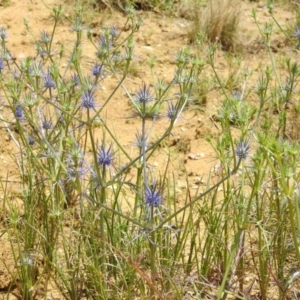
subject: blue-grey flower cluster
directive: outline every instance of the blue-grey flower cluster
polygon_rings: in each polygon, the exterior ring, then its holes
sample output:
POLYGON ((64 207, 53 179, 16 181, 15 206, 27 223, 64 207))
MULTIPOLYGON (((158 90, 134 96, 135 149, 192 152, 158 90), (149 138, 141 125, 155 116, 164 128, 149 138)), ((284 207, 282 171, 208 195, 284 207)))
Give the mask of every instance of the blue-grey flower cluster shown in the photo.
POLYGON ((114 154, 112 151, 112 144, 107 148, 106 149, 103 143, 102 144, 99 148, 98 146, 98 154, 97 159, 100 166, 107 167, 111 165, 112 165, 114 158, 114 154))
POLYGON ((154 99, 150 91, 149 87, 147 87, 145 83, 143 83, 140 89, 136 94, 136 101, 141 104, 146 104, 154 99))
POLYGON ((103 74, 104 70, 104 66, 103 64, 99 64, 97 63, 93 66, 92 73, 95 76, 99 76, 103 74))
POLYGON ((81 107, 85 108, 86 109, 94 109, 95 107, 95 97, 94 90, 87 90, 85 91, 84 91, 82 96, 81 99, 81 107))
POLYGON ((162 196, 161 189, 158 188, 156 182, 154 182, 152 186, 153 187, 146 186, 145 193, 145 204, 149 206, 156 207, 160 206, 162 202, 163 198, 162 196))
POLYGON ((50 72, 49 73, 49 69, 48 71, 44 76, 44 87, 47 88, 55 88, 56 84, 55 86, 55 82, 50 72))
POLYGON ((249 154, 250 146, 250 142, 247 140, 243 141, 242 139, 237 145, 235 152, 236 152, 237 157, 241 160, 245 160, 249 154))

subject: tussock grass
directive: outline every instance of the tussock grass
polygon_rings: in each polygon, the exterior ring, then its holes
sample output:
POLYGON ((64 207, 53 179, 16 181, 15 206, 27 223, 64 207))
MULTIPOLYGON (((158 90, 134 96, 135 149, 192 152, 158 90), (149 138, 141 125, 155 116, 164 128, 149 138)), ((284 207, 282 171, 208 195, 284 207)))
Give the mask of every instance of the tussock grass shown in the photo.
POLYGON ((205 38, 205 40, 211 43, 215 43, 220 44, 222 49, 226 51, 236 51, 239 40, 238 37, 238 33, 240 17, 240 6, 241 4, 239 0, 215 0, 217 1, 210 0, 205 3, 201 1, 191 0, 191 5, 194 11, 193 16, 193 21, 189 35, 191 42, 195 42, 199 34, 205 38))

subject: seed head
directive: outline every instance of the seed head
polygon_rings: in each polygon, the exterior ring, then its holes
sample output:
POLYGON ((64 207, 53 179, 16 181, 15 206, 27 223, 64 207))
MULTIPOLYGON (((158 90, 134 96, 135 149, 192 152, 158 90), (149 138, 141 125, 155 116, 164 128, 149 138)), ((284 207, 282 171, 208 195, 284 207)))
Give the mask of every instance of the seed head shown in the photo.
POLYGON ((95 98, 94 91, 92 90, 86 90, 88 91, 84 91, 82 96, 81 99, 81 105, 82 107, 87 109, 91 109, 95 108, 95 98))
POLYGON ((240 140, 236 147, 236 151, 235 149, 236 154, 240 161, 241 160, 245 160, 249 154, 250 147, 250 143, 249 140, 244 140, 246 141, 240 140))
POLYGON ((153 100, 153 97, 150 91, 149 87, 147 87, 145 83, 143 83, 140 89, 136 94, 136 101, 140 103, 141 104, 146 104, 152 100, 153 100))
POLYGON ((100 166, 107 167, 111 165, 112 165, 114 157, 113 158, 114 153, 112 153, 112 144, 106 149, 103 143, 102 144, 102 145, 98 147, 98 162, 100 166))
POLYGON ((161 189, 158 188, 156 182, 154 182, 151 188, 147 186, 145 190, 145 204, 149 206, 156 207, 160 206, 162 202, 163 198, 162 197, 161 189))

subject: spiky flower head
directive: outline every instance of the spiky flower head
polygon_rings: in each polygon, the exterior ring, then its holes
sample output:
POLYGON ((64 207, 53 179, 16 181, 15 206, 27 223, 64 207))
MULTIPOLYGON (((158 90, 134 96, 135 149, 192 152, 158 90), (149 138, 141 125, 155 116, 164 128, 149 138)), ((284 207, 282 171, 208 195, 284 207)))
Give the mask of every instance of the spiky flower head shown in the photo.
POLYGON ((30 75, 34 77, 42 77, 43 75, 42 67, 42 63, 40 62, 34 61, 30 67, 29 70, 30 75))
POLYGON ((47 88, 55 88, 56 85, 54 80, 49 70, 48 71, 44 76, 44 87, 47 88))
POLYGON ((92 73, 95 76, 99 76, 103 74, 104 70, 104 64, 97 64, 97 63, 93 66, 92 73))
POLYGON ((114 154, 112 151, 112 143, 107 149, 104 145, 104 143, 102 143, 102 145, 98 147, 98 153, 97 159, 100 166, 107 167, 111 165, 112 165, 114 158, 114 154))
POLYGON ((240 140, 237 145, 235 150, 236 154, 240 161, 241 160, 245 160, 249 154, 250 147, 250 143, 249 140, 240 140))
POLYGON ((95 108, 95 97, 94 90, 87 90, 85 91, 84 91, 82 96, 81 99, 81 107, 85 108, 86 109, 91 109, 95 108))
POLYGON ((40 34, 40 43, 47 44, 51 41, 51 37, 48 32, 47 32, 44 30, 42 30, 40 34))
POLYGON ((50 130, 52 128, 52 124, 51 120, 47 118, 44 116, 42 120, 42 128, 45 130, 50 130))
POLYGON ((137 131, 135 135, 136 136, 136 140, 134 144, 136 146, 140 148, 142 148, 146 142, 148 137, 146 134, 144 137, 142 133, 141 135, 141 133, 137 131))
POLYGON ((140 103, 141 104, 146 104, 154 99, 150 91, 149 87, 147 87, 145 83, 143 83, 140 89, 136 94, 136 101, 140 103))
POLYGON ((169 102, 168 105, 167 117, 172 121, 173 120, 176 118, 177 110, 176 105, 175 105, 171 102, 169 102))
POLYGON ((157 207, 161 205, 163 199, 161 191, 161 189, 157 187, 157 183, 155 181, 152 186, 152 187, 147 186, 145 190, 145 204, 151 207, 157 207))

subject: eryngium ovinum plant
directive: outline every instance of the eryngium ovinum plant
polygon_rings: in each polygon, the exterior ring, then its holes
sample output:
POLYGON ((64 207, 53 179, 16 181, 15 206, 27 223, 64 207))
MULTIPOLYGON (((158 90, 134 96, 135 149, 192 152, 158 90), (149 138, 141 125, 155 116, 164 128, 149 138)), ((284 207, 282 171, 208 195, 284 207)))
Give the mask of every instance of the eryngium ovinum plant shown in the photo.
POLYGON ((69 54, 53 45, 53 41, 62 12, 62 7, 53 8, 52 14, 54 27, 51 33, 42 30, 39 37, 34 37, 29 22, 25 21, 25 27, 35 40, 36 55, 19 61, 11 55, 12 51, 6 46, 9 35, 4 27, 0 30, 1 48, 0 68, 2 104, 5 108, 1 119, 14 144, 16 151, 11 156, 19 170, 22 207, 17 207, 9 201, 10 193, 5 180, 1 181, 4 198, 3 210, 8 220, 6 227, 15 264, 13 269, 7 266, 12 278, 9 290, 23 299, 34 299, 39 295, 44 295, 53 283, 65 299, 80 299, 84 297, 95 299, 123 298, 134 296, 146 297, 151 294, 163 299, 165 294, 172 291, 177 297, 181 298, 183 285, 175 283, 194 268, 192 245, 190 249, 190 256, 186 257, 186 247, 192 242, 193 228, 192 206, 235 173, 249 152, 249 142, 241 140, 231 157, 236 157, 234 169, 204 193, 193 198, 187 193, 185 203, 180 209, 171 195, 172 179, 167 177, 167 171, 159 178, 154 177, 147 163, 161 142, 169 137, 176 122, 183 111, 205 63, 192 54, 188 48, 179 51, 176 60, 176 70, 173 80, 167 83, 160 79, 151 86, 146 83, 141 83, 140 89, 130 93, 126 87, 126 79, 133 57, 134 34, 139 30, 141 22, 130 8, 127 12, 130 31, 125 35, 113 24, 103 28, 99 40, 92 39, 92 31, 82 25, 82 7, 76 6, 73 28, 75 42, 69 54), (132 137, 138 147, 138 154, 134 157, 119 143, 117 135, 108 125, 103 111, 119 89, 124 89, 140 121, 140 127, 132 137), (83 71, 82 49, 89 41, 95 48, 95 62, 88 74, 83 71), (165 117, 168 121, 164 134, 151 143, 157 117, 165 117), (112 77, 117 80, 116 87, 105 100, 98 86, 103 86, 112 77), (171 89, 176 91, 179 96, 173 99, 167 98, 171 89), (135 195, 133 205, 126 199, 128 192, 135 195), (129 169, 136 169, 136 178, 128 178, 129 169), (82 34, 87 31, 87 40, 82 34), (125 160, 120 162, 118 156, 125 160))

